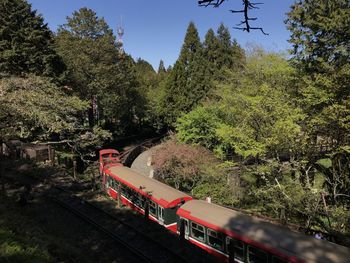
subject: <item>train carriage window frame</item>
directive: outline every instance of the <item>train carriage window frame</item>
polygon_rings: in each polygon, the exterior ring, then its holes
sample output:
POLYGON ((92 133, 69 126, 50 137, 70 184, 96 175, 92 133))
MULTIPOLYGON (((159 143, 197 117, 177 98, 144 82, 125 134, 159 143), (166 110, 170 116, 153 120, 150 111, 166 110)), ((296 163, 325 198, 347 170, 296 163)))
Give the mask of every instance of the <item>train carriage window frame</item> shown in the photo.
POLYGON ((112 178, 111 185, 111 187, 115 190, 117 190, 117 183, 116 179, 112 178))
POLYGON ((261 249, 250 245, 248 245, 247 248, 247 262, 250 263, 267 263, 268 261, 268 253, 261 249), (257 260, 251 259, 251 257, 256 255, 257 254, 259 255, 256 257, 260 257, 257 260), (264 255, 265 259, 264 261, 261 260, 260 255, 264 255))
POLYGON ((241 240, 230 237, 226 237, 226 250, 228 255, 229 253, 229 246, 230 242, 233 242, 234 253, 235 257, 236 258, 241 261, 244 261, 245 259, 245 243, 242 241, 241 240))
POLYGON ((144 209, 144 206, 142 202, 142 195, 140 193, 134 192, 134 196, 135 198, 133 202, 134 204, 142 209, 144 209))
POLYGON ((112 188, 113 177, 112 179, 112 177, 108 175, 107 180, 107 188, 112 188))
POLYGON ((158 208, 157 209, 157 204, 151 200, 149 200, 149 213, 153 216, 157 218, 158 216, 157 212, 158 208))
POLYGON ((191 222, 191 237, 192 237, 197 240, 204 243, 206 242, 206 233, 205 228, 204 226, 194 222, 191 222), (200 235, 197 235, 198 234, 200 235))
POLYGON ((124 197, 129 200, 131 195, 131 193, 130 188, 125 185, 126 184, 121 184, 121 192, 124 197))
POLYGON ((221 233, 209 228, 207 228, 207 243, 212 247, 221 251, 224 251, 224 239, 222 233, 221 233))

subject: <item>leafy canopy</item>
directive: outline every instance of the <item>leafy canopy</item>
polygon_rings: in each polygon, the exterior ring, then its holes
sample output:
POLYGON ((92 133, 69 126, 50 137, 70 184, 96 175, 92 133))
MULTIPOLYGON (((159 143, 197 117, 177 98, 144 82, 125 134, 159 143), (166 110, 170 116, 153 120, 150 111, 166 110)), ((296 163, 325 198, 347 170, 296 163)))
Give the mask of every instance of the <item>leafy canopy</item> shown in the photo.
POLYGON ((199 107, 178 120, 177 124, 178 136, 181 141, 203 145, 216 151, 223 158, 232 151, 244 157, 252 156, 261 157, 279 154, 296 148, 296 141, 301 131, 299 123, 304 116, 301 110, 292 99, 289 93, 289 86, 293 78, 293 70, 284 58, 277 54, 272 54, 257 50, 248 57, 246 67, 240 76, 235 74, 231 76, 230 84, 221 85, 217 91, 218 100, 212 102, 204 107, 199 107))
POLYGON ((25 0, 0 0, 0 76, 9 76, 14 75, 19 76, 23 76, 27 74, 34 74, 53 78, 55 80, 62 80, 62 74, 65 68, 64 65, 54 49, 54 40, 53 35, 41 16, 37 14, 25 0))
POLYGON ((1 132, 0 136, 3 138, 11 138, 16 137, 33 139, 35 138, 48 139, 53 132, 58 134, 75 131, 78 125, 78 117, 88 104, 78 98, 79 97, 66 95, 61 88, 59 88, 44 78, 33 76, 28 78, 19 78, 15 77, 9 78, 4 78, 0 80, 0 106, 1 132))

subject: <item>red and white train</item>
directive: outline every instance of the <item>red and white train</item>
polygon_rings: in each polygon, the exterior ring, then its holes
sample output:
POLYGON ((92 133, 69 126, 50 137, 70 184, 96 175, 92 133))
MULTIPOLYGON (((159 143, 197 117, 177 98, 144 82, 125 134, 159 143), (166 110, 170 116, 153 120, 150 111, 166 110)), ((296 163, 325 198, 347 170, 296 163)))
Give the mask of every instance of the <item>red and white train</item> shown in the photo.
POLYGON ((236 211, 203 201, 195 200, 190 196, 158 181, 140 174, 133 170, 122 165, 119 160, 117 151, 112 149, 100 150, 100 171, 104 188, 108 194, 119 202, 132 208, 151 220, 155 221, 196 245, 226 262, 269 263, 302 263, 311 262, 334 263, 350 263, 350 249, 327 241, 318 239, 291 231, 288 229, 236 211))

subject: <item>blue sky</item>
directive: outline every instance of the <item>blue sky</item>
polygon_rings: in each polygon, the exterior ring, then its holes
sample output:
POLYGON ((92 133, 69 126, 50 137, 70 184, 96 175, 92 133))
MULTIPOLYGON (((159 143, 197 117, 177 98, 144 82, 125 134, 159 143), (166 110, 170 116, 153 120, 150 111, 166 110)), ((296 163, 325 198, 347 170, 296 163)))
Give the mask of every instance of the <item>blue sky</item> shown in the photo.
POLYGON ((259 31, 254 31, 250 33, 240 31, 232 28, 242 19, 242 14, 231 14, 228 9, 240 9, 242 0, 229 0, 219 8, 206 7, 198 7, 197 0, 115 0, 28 0, 32 7, 42 14, 46 22, 53 31, 60 25, 65 23, 66 17, 71 15, 73 11, 77 10, 82 7, 92 8, 99 16, 104 18, 115 33, 122 17, 125 34, 123 38, 125 51, 135 58, 141 57, 149 62, 157 69, 160 59, 164 61, 166 66, 173 64, 178 57, 187 27, 190 21, 194 22, 202 39, 209 28, 216 30, 222 21, 230 29, 231 35, 244 47, 250 43, 258 44, 269 50, 283 51, 290 47, 288 42, 289 34, 284 23, 285 18, 290 6, 295 0, 262 0, 257 2, 264 2, 260 9, 252 12, 250 16, 257 16, 258 20, 251 24, 262 26, 269 35, 265 36, 259 31))

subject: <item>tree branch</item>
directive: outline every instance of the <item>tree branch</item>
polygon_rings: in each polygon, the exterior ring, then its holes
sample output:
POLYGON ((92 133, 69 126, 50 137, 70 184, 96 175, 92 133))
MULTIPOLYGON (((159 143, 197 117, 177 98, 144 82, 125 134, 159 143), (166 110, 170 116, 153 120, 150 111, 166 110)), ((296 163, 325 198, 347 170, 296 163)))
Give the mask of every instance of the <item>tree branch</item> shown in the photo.
MULTIPOLYGON (((259 27, 251 26, 249 22, 257 20, 257 18, 255 17, 249 17, 249 10, 255 9, 259 9, 258 5, 264 4, 260 2, 254 3, 250 1, 252 0, 242 0, 244 8, 241 10, 228 10, 232 13, 243 13, 244 15, 244 20, 237 24, 237 27, 232 28, 236 29, 249 32, 252 30, 260 30, 264 35, 268 35, 268 33, 264 32, 263 28, 259 27), (238 27, 242 25, 246 25, 243 27, 238 27)), ((229 0, 199 0, 198 3, 199 6, 203 6, 207 7, 209 6, 218 7, 224 2, 229 0)))
POLYGON ((198 3, 199 6, 203 6, 207 7, 207 6, 211 5, 215 7, 218 7, 225 1, 227 0, 199 0, 198 3))

